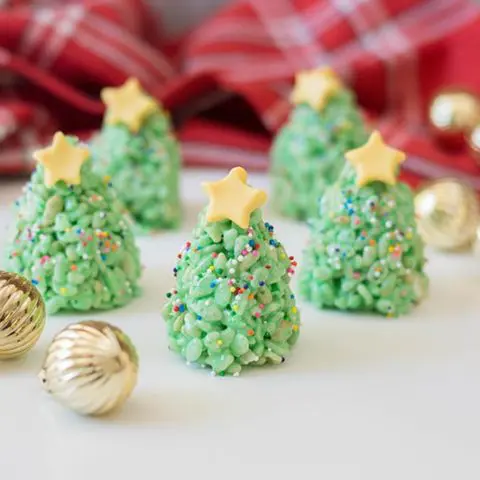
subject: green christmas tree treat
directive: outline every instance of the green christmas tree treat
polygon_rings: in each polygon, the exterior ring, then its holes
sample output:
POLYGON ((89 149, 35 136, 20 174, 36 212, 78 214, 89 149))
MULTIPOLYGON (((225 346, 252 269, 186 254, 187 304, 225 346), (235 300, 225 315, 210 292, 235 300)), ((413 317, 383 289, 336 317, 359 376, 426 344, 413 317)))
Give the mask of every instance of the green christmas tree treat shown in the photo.
POLYGON ((346 153, 347 163, 337 182, 327 190, 321 202, 319 216, 311 221, 311 240, 305 251, 304 265, 299 278, 301 294, 319 308, 334 308, 342 310, 375 311, 390 317, 406 313, 425 296, 428 288, 428 280, 424 272, 425 261, 423 244, 416 227, 412 192, 406 184, 397 181, 398 170, 405 157, 403 153, 384 144, 379 132, 374 132, 365 145, 346 153))
POLYGON ((143 92, 137 80, 132 78, 119 88, 105 88, 102 92, 102 99, 107 107, 104 123, 100 133, 93 143, 95 167, 99 173, 112 179, 120 199, 138 225, 146 230, 153 230, 178 227, 181 217, 181 209, 179 195, 179 176, 181 161, 179 146, 173 134, 168 113, 161 108, 157 102, 143 92))
POLYGON ((336 180, 344 165, 344 153, 364 143, 368 137, 352 92, 345 88, 332 70, 328 68, 320 68, 312 71, 301 72, 297 75, 295 87, 291 97, 295 106, 288 121, 275 138, 272 149, 272 164, 271 171, 274 207, 283 215, 301 220, 316 216, 318 212, 318 202, 327 187, 336 180))
POLYGON ((222 180, 204 185, 211 200, 208 207, 201 213, 191 241, 187 242, 180 253, 174 271, 177 286, 168 293, 163 315, 167 325, 170 349, 179 354, 189 363, 211 368, 214 374, 229 374, 238 375, 245 365, 279 364, 283 362, 296 342, 299 334, 300 318, 289 283, 297 262, 288 256, 280 242, 275 238, 273 226, 263 220, 260 208, 266 199, 265 193, 247 185, 247 172, 237 166, 222 180))
POLYGON ((139 293, 138 281, 141 271, 139 256, 131 230, 122 216, 121 207, 110 184, 106 184, 92 169, 92 162, 88 149, 80 145, 76 139, 66 137, 60 132, 56 132, 51 146, 35 153, 35 157, 39 163, 16 206, 16 218, 12 238, 7 246, 6 270, 19 273, 31 280, 43 295, 49 312, 101 309, 108 309, 124 305, 139 293))

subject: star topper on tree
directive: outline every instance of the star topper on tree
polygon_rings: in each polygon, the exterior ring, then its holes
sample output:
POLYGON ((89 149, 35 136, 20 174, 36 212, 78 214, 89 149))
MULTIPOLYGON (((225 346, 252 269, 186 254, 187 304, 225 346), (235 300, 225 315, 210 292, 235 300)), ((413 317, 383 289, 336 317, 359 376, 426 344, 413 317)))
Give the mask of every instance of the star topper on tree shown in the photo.
POLYGON ((207 212, 207 221, 214 222, 229 219, 242 228, 247 228, 249 225, 251 213, 266 202, 267 196, 264 191, 250 187, 247 183, 247 173, 242 167, 236 167, 230 171, 228 175, 221 180, 214 182, 207 182, 203 185, 210 199, 210 201, 207 212))
POLYGON ((54 135, 52 144, 48 147, 34 153, 34 158, 44 166, 44 182, 46 186, 51 187, 61 180, 70 185, 78 185, 81 181, 81 169, 84 162, 89 156, 89 148, 77 146, 68 141, 67 137, 62 132, 58 132, 54 135))
POLYGON ((299 72, 296 76, 295 87, 291 96, 291 101, 295 104, 305 103, 309 105, 314 109, 318 111, 322 110, 326 104, 329 98, 342 88, 341 82, 334 71, 329 67, 323 67, 312 70, 299 72))
POLYGON ((107 105, 107 111, 105 121, 108 124, 124 123, 132 132, 137 132, 141 126, 146 117, 157 111, 159 107, 155 100, 146 94, 142 89, 139 82, 136 78, 130 78, 121 87, 108 87, 103 89, 101 93, 102 101, 107 105))
POLYGON ((391 185, 395 185, 397 178, 399 165, 404 162, 406 157, 405 153, 395 149, 385 144, 381 135, 378 131, 374 131, 370 136, 366 144, 358 148, 346 152, 345 157, 353 166, 357 173, 357 184, 359 187, 364 186, 373 181, 379 181, 391 185))

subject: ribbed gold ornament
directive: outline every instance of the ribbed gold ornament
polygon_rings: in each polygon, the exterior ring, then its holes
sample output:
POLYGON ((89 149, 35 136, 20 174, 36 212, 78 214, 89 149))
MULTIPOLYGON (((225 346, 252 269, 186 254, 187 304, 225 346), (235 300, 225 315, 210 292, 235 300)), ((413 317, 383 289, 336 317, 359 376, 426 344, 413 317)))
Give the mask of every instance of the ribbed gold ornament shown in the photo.
POLYGON ((86 415, 102 415, 122 405, 136 386, 138 367, 138 357, 134 346, 128 337, 118 328, 105 322, 97 321, 82 321, 68 326, 56 335, 48 349, 42 370, 39 375, 47 392, 61 403, 79 413, 86 415))
POLYGON ((480 99, 473 93, 465 89, 459 88, 448 88, 439 92, 432 100, 429 107, 429 123, 435 137, 440 141, 447 146, 458 147, 464 145, 465 138, 480 121, 480 99))
POLYGON ((0 360, 15 358, 28 352, 37 342, 44 328, 46 315, 44 302, 40 293, 28 280, 15 273, 0 271, 0 360))
POLYGON ((419 232, 426 244, 439 249, 452 251, 461 250, 472 247, 476 237, 476 232, 480 217, 479 205, 474 189, 456 179, 450 178, 444 178, 429 183, 419 190, 415 197, 415 210, 419 232))

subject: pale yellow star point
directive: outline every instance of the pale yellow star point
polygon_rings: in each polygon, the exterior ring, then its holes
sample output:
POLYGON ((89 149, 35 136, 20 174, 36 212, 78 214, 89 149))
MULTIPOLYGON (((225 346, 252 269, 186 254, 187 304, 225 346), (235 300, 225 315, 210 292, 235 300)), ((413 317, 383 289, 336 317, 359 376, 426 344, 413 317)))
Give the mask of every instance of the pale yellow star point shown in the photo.
POLYGON ((231 170, 227 176, 220 180, 215 182, 205 182, 203 185, 209 197, 210 201, 207 210, 207 222, 215 222, 229 219, 242 228, 246 228, 249 226, 251 213, 266 202, 267 196, 264 191, 251 187, 246 183, 248 174, 242 167, 236 167, 231 170))
POLYGON ((105 123, 110 125, 121 124, 126 125, 129 130, 135 133, 139 130, 146 118, 159 109, 157 102, 143 91, 139 81, 135 78, 130 78, 121 87, 106 87, 101 92, 101 98, 107 109, 105 117, 105 123))
POLYGON ((44 182, 46 186, 50 187, 62 180, 69 185, 76 185, 81 183, 81 169, 84 162, 90 155, 89 149, 85 147, 77 146, 70 143, 62 132, 56 132, 53 138, 52 144, 48 147, 34 152, 33 156, 44 168, 44 182))
POLYGON ((360 187, 364 186, 373 181, 379 181, 391 185, 395 185, 397 181, 398 169, 399 165, 404 162, 406 156, 404 152, 393 148, 384 143, 382 136, 378 131, 374 131, 370 136, 368 140, 363 146, 349 151, 345 153, 345 157, 353 166, 357 173, 357 185, 360 187))
POLYGON ((295 80, 295 85, 291 95, 291 100, 295 105, 306 103, 316 110, 321 111, 325 106, 330 98, 343 88, 341 82, 335 72, 329 67, 323 67, 306 71, 302 71, 297 74, 295 80))

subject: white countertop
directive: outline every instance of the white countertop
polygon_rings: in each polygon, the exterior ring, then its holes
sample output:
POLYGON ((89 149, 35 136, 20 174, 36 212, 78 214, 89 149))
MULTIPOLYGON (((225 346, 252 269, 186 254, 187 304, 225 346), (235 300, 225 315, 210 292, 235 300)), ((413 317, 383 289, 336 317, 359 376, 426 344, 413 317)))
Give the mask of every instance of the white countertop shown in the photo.
MULTIPOLYGON (((466 480, 479 478, 480 424, 480 257, 429 253, 430 297, 410 316, 392 320, 376 317, 356 317, 330 312, 320 312, 300 302, 303 325, 300 338, 288 362, 278 367, 245 370, 239 378, 211 377, 208 372, 187 367, 180 358, 167 350, 166 332, 160 312, 165 292, 174 284, 171 272, 178 250, 188 238, 199 210, 206 202, 199 181, 220 178, 223 172, 187 170, 182 179, 187 218, 181 231, 139 239, 145 266, 143 281, 144 296, 123 309, 102 314, 51 317, 36 348, 21 361, 0 363, 0 479, 33 480, 222 479, 276 480, 282 478, 337 480, 466 480), (45 395, 36 376, 46 348, 54 334, 69 322, 89 318, 102 319, 120 326, 133 340, 140 356, 139 382, 130 400, 117 415, 103 419, 83 418, 67 410, 45 395)), ((267 215, 266 219, 275 225, 278 237, 299 261, 307 233, 306 227, 267 215)), ((3 231, 11 218, 9 203, 18 195, 22 182, 0 182, 0 227, 3 231)), ((250 184, 268 188, 266 176, 251 174, 250 184)))

